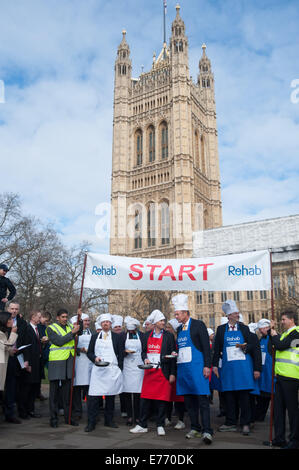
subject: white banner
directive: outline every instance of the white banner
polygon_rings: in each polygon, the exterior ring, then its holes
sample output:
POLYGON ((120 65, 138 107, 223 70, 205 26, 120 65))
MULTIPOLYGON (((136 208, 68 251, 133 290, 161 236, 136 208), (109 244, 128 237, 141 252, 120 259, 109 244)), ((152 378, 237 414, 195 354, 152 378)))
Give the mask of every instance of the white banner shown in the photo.
POLYGON ((87 257, 84 287, 94 289, 133 290, 180 290, 199 291, 203 290, 210 291, 236 291, 271 290, 271 278, 270 255, 269 251, 255 251, 253 252, 204 258, 170 259, 162 259, 138 258, 89 253, 87 257))

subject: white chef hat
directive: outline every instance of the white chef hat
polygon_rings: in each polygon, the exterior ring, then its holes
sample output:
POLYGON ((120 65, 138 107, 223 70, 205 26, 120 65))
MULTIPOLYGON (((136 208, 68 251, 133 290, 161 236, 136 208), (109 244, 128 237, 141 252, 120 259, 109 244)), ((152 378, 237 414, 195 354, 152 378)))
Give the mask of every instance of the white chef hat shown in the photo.
POLYGON ((97 321, 96 320, 95 325, 96 330, 101 329, 102 329, 101 325, 99 321, 97 321))
POLYGON ((242 313, 239 312, 239 322, 245 323, 244 322, 244 321, 242 313))
POLYGON ((213 329, 209 328, 207 328, 208 334, 210 336, 214 334, 214 333, 213 329))
POLYGON ((152 317, 152 323, 154 324, 161 320, 162 320, 166 319, 164 315, 160 310, 157 309, 153 311, 150 316, 152 317))
POLYGON ((109 313, 106 313, 99 315, 96 320, 101 324, 102 322, 106 321, 110 321, 112 324, 112 315, 109 313))
POLYGON ((222 325, 227 323, 228 322, 228 318, 226 317, 221 317, 220 324, 222 325))
POLYGON ((174 330, 175 332, 178 329, 181 324, 182 323, 178 322, 178 320, 174 318, 174 319, 169 320, 168 322, 172 327, 174 330))
POLYGON ((171 300, 173 304, 175 312, 176 311, 187 311, 189 310, 188 305, 188 296, 185 294, 179 294, 175 296, 174 296, 171 300))
POLYGON ((223 302, 222 308, 223 312, 227 315, 229 315, 236 312, 239 312, 238 308, 234 300, 227 300, 224 304, 223 302))
POLYGON ((255 333, 255 332, 257 328, 257 323, 252 323, 254 322, 248 324, 248 325, 250 332, 255 333))
POLYGON ((135 330, 140 324, 140 322, 135 318, 130 316, 126 316, 124 320, 125 325, 128 331, 129 330, 135 330))
POLYGON ((266 319, 260 319, 257 324, 257 328, 262 328, 269 327, 271 324, 270 320, 266 319))
MULTIPOLYGON (((70 319, 70 321, 73 325, 74 324, 77 322, 78 316, 76 315, 74 316, 70 319)), ((82 313, 81 316, 81 320, 84 320, 89 318, 89 315, 84 313, 82 313)))
POLYGON ((119 315, 112 315, 112 328, 119 326, 122 326, 123 324, 123 317, 119 315))

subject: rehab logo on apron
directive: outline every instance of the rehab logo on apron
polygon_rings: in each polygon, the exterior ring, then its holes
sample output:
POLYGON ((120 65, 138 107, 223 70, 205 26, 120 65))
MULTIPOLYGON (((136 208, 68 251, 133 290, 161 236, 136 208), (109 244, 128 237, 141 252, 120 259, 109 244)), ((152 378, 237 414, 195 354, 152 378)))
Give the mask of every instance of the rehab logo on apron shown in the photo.
MULTIPOLYGON (((141 398, 166 401, 171 401, 172 388, 169 382, 165 377, 160 367, 155 366, 153 369, 145 370, 141 394, 141 398)), ((161 351, 163 339, 163 334, 158 338, 153 338, 153 333, 152 331, 148 339, 147 348, 147 358, 154 364, 158 365, 161 359, 161 351)))

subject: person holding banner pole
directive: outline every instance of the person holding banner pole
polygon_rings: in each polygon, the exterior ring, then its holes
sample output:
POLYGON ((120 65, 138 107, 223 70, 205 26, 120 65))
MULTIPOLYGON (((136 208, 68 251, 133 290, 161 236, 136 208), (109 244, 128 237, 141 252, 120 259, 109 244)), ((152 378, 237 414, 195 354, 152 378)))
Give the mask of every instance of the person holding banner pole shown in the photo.
POLYGON ((179 294, 172 298, 176 319, 182 324, 177 331, 177 344, 178 348, 177 367, 177 395, 183 395, 185 405, 189 415, 191 423, 191 428, 190 432, 186 434, 186 438, 202 437, 203 442, 211 445, 213 432, 210 422, 210 404, 209 400, 210 390, 209 380, 211 365, 211 356, 210 343, 208 333, 206 326, 202 321, 191 318, 188 306, 188 296, 184 294, 179 294), (202 427, 199 422, 199 412, 201 416, 202 427))
POLYGON ((275 349, 275 375, 276 379, 274 401, 274 425, 275 437, 272 442, 264 442, 265 445, 271 445, 279 447, 288 447, 285 439, 286 423, 286 412, 288 413, 290 432, 290 442, 292 442, 296 433, 298 416, 299 367, 299 328, 295 322, 295 314, 290 311, 286 311, 281 314, 281 324, 284 331, 280 336, 276 331, 274 327, 274 321, 271 319, 271 328, 269 331, 270 340, 275 349))
POLYGON ((82 334, 82 321, 74 325, 70 324, 68 320, 68 311, 65 309, 60 309, 57 313, 56 322, 48 326, 46 330, 46 334, 50 341, 48 375, 50 386, 49 403, 50 411, 50 426, 56 428, 58 425, 58 401, 59 387, 61 383, 65 423, 75 426, 79 424, 74 420, 69 418, 69 414, 72 409, 70 403, 73 371, 73 367, 75 352, 75 336, 82 334))

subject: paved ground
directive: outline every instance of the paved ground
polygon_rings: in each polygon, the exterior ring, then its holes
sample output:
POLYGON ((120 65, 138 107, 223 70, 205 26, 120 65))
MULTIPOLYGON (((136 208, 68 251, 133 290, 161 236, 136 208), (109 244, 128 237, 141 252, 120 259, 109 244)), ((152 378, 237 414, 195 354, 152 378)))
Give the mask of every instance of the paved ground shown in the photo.
MULTIPOLYGON (((48 400, 43 402, 37 401, 36 411, 42 414, 42 418, 32 418, 17 425, 4 422, 2 415, 0 425, 0 449, 111 449, 122 449, 131 450, 146 449, 150 450, 161 449, 167 450, 184 449, 258 449, 268 450, 261 443, 269 438, 269 414, 264 423, 257 423, 249 436, 244 436, 239 432, 221 433, 216 431, 223 422, 224 418, 217 418, 218 410, 217 392, 214 401, 211 407, 211 419, 214 432, 214 439, 212 445, 207 446, 199 439, 188 440, 184 437, 189 428, 189 419, 185 417, 186 430, 177 431, 172 427, 166 427, 166 436, 157 436, 155 422, 149 422, 149 430, 148 434, 134 435, 129 433, 129 429, 126 425, 126 420, 120 416, 119 403, 116 404, 116 421, 119 426, 118 430, 104 427, 102 414, 96 429, 91 433, 83 432, 86 425, 86 404, 84 404, 84 412, 79 427, 70 426, 63 424, 63 416, 58 428, 54 429, 49 426, 48 400)), ((48 386, 43 384, 43 394, 48 397, 48 386)))

